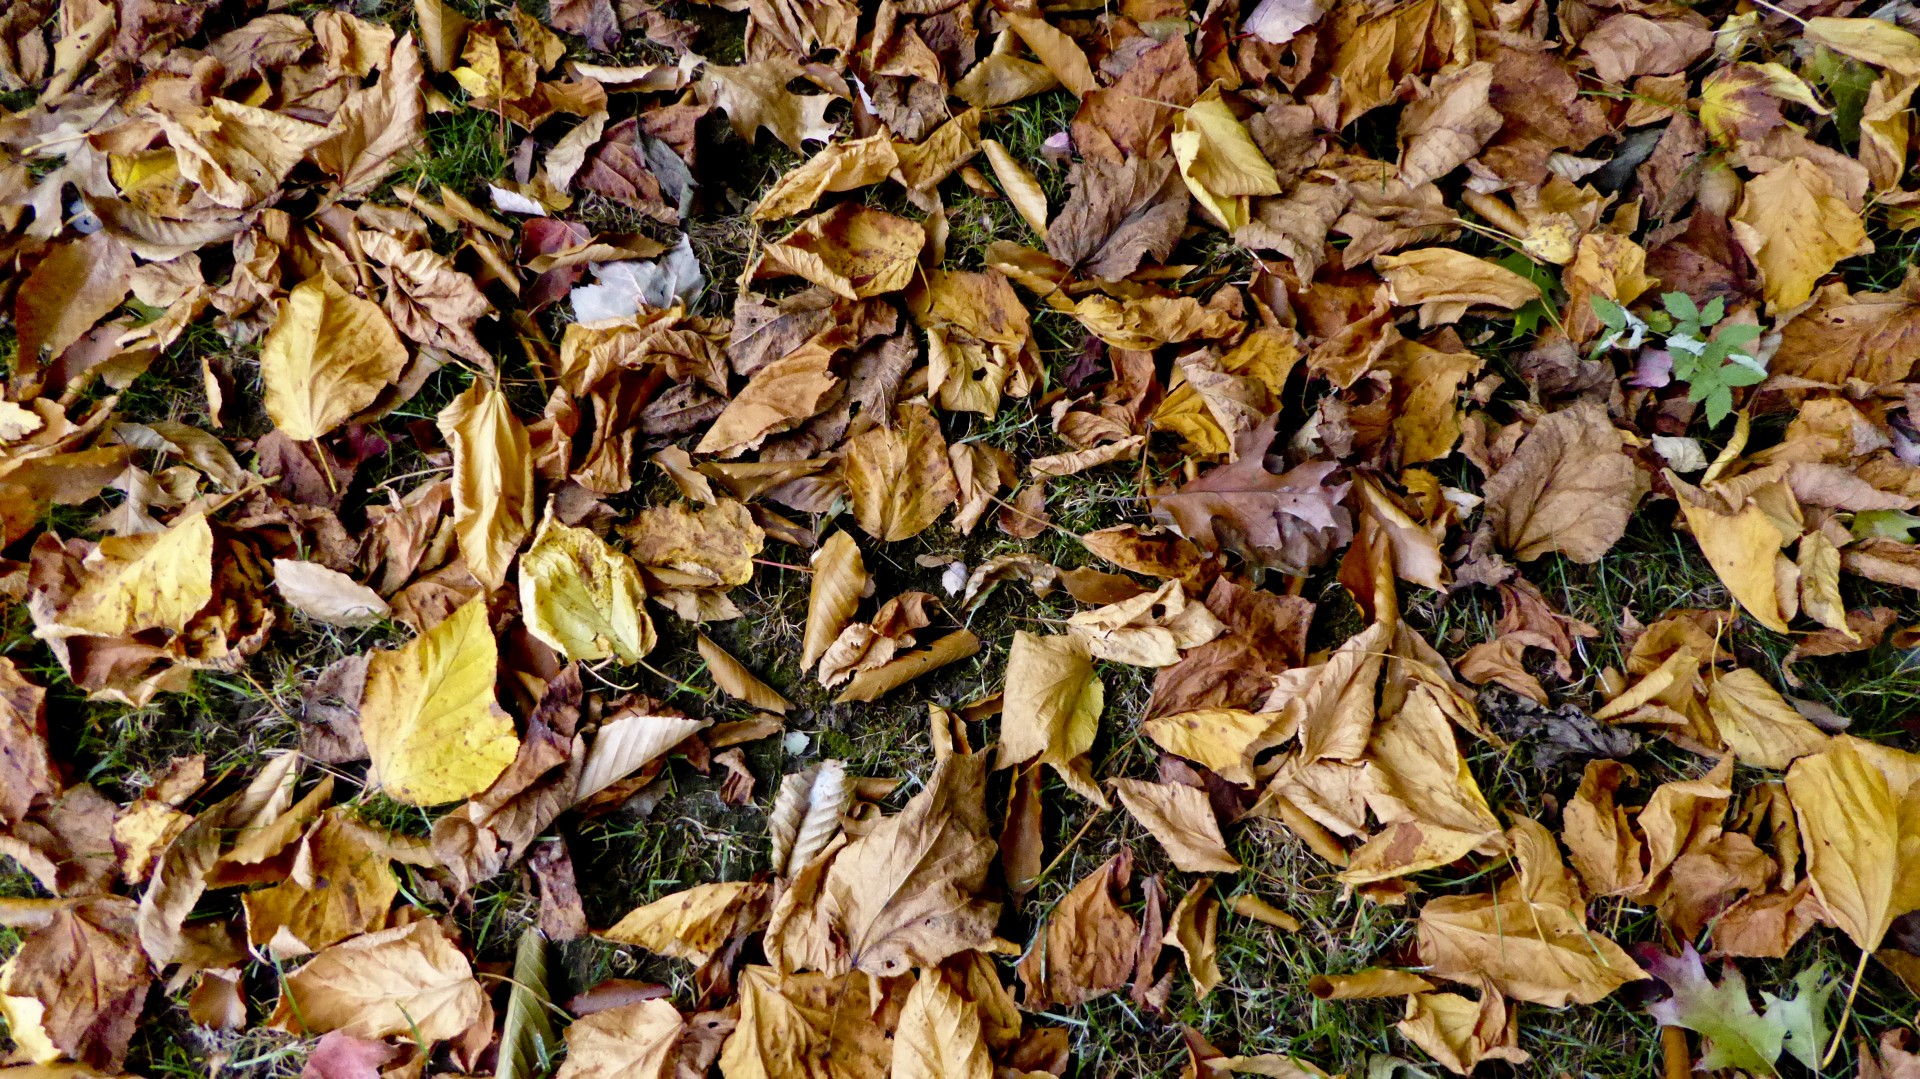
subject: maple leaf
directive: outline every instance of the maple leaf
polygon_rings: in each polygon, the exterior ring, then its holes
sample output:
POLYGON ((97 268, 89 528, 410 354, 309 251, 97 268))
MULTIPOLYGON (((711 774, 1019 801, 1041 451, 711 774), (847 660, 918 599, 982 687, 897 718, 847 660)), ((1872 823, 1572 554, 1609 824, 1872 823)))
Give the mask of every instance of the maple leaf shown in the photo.
POLYGON ((1708 1072, 1733 1067, 1761 1075, 1778 1075, 1776 1063, 1784 1047, 1806 1066, 1815 1070, 1828 1033, 1825 1018, 1827 999, 1837 985, 1819 961, 1801 971, 1795 978, 1796 997, 1783 999, 1764 992, 1765 1013, 1754 1012, 1745 979, 1733 964, 1724 965, 1720 982, 1713 983, 1692 943, 1686 943, 1678 957, 1648 947, 1641 952, 1648 972, 1667 986, 1672 995, 1646 1008, 1663 1026, 1683 1027, 1705 1036, 1708 1047, 1696 1066, 1708 1072))

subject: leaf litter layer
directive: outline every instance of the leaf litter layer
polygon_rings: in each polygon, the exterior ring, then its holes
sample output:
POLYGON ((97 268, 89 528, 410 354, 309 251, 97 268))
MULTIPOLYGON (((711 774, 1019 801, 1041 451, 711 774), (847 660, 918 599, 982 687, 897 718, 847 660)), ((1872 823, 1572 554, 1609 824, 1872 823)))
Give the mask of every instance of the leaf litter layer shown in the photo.
POLYGON ((232 1071, 316 1076, 796 1076, 1605 1074, 1900 1075, 1920 1068, 1909 1019, 1920 978, 1920 769, 1906 722, 1920 578, 1909 145, 1920 19, 1906 8, 1317 2, 1073 5, 747 0, 710 6, 564 0, 543 11, 420 3, 374 12, 29 0, 7 13, 0 181, 10 359, 0 422, 7 644, 0 658, 0 849, 9 869, 0 1003, 19 1076, 232 1071))

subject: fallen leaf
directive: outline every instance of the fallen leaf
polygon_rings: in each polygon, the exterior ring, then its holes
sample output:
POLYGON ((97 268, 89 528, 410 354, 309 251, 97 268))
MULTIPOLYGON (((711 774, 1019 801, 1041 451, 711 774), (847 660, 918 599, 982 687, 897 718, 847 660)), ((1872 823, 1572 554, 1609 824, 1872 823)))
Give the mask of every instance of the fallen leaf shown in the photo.
POLYGON ((554 1079, 668 1079, 673 1074, 684 1023, 678 1010, 666 1000, 650 1000, 608 1009, 576 1019, 565 1031, 567 1055, 554 1079))
POLYGON ((1025 990, 1025 1008, 1042 1011, 1058 1005, 1073 1007, 1124 987, 1133 975, 1139 948, 1139 925, 1119 904, 1124 901, 1132 857, 1124 851, 1101 864, 1078 883, 1053 909, 1037 932, 1017 969, 1025 990))
POLYGON ((360 716, 362 733, 381 789, 396 800, 415 805, 434 805, 466 798, 486 788, 513 759, 520 745, 511 720, 495 703, 496 640, 488 620, 484 597, 466 602, 448 618, 401 648, 376 652, 370 658, 360 716))
POLYGON ((1839 195, 1829 174, 1805 158, 1795 157, 1782 166, 1748 181, 1738 210, 1732 217, 1733 233, 1760 271, 1769 313, 1799 305, 1811 296, 1817 281, 1843 258, 1872 253, 1875 245, 1868 237, 1858 214, 1839 195))
POLYGON ((654 648, 654 629, 644 607, 645 589, 633 561, 590 530, 563 525, 549 514, 519 562, 520 607, 529 632, 571 661, 588 662, 614 657, 625 663, 637 662, 654 648))
POLYGON ((1244 867, 1226 848, 1215 813, 1204 792, 1184 785, 1117 778, 1109 781, 1127 812, 1164 847, 1175 865, 1183 871, 1197 873, 1234 872, 1244 867))
POLYGON ((1170 144, 1182 177, 1194 199, 1216 223, 1230 232, 1248 224, 1250 196, 1280 195, 1282 189, 1273 167, 1263 156, 1246 129, 1221 97, 1221 89, 1217 84, 1175 117, 1170 144))
POLYGON ((1583 404, 1552 414, 1533 426, 1507 463, 1487 479, 1484 489, 1488 518, 1501 545, 1524 562, 1557 552, 1584 564, 1598 561, 1624 534, 1632 513, 1648 483, 1624 451, 1624 440, 1599 406, 1583 404))
POLYGON ((811 669, 846 628, 863 597, 872 590, 871 576, 866 571, 858 545, 849 532, 837 531, 824 540, 811 559, 813 573, 800 664, 802 670, 811 669))
POLYGON ((906 996, 895 1031, 890 1074, 898 1079, 991 1079, 995 1071, 984 1036, 978 1008, 960 996, 936 970, 924 971, 906 996))
POLYGON ((1785 770, 1797 758, 1822 751, 1828 743, 1828 737, 1797 711, 1755 671, 1743 668, 1711 678, 1706 705, 1720 734, 1742 763, 1775 770, 1785 770))
POLYGON ((958 487, 949 464, 947 446, 937 421, 925 405, 905 403, 897 410, 893 427, 876 426, 848 441, 843 464, 856 521, 865 533, 888 544, 914 536, 927 529, 958 497, 958 487))
POLYGON ((911 280, 927 236, 923 228, 913 221, 848 201, 807 220, 781 240, 765 247, 755 271, 756 278, 788 274, 804 278, 852 301, 905 289, 911 280))
POLYGON ((213 599, 214 534, 203 513, 185 514, 164 531, 123 537, 105 537, 81 564, 88 570, 76 590, 57 612, 37 617, 35 635, 49 641, 78 636, 121 637, 149 630, 185 631, 190 620, 213 599))
POLYGON ((697 636, 697 648, 717 686, 730 696, 761 710, 784 714, 794 706, 782 696, 751 673, 747 667, 714 643, 703 633, 697 636))
POLYGON ((273 564, 275 584, 283 599, 306 616, 328 624, 352 628, 375 625, 390 614, 390 606, 378 593, 344 574, 312 562, 288 559, 275 559, 273 564))
POLYGON ((1208 877, 1200 880, 1188 891, 1168 917, 1168 928, 1163 943, 1175 947, 1182 953, 1198 999, 1204 1000, 1222 980, 1218 965, 1216 936, 1220 905, 1211 892, 1213 879, 1208 877))
POLYGON ((533 454, 527 430, 513 414, 510 404, 500 391, 477 382, 441 410, 437 422, 441 433, 453 450, 454 535, 468 570, 488 589, 500 587, 518 549, 533 528, 534 504, 533 454))
POLYGON ((487 999, 466 958, 435 921, 427 920, 360 936, 326 949, 282 980, 280 1001, 267 1023, 276 1029, 303 1035, 340 1031, 358 1037, 417 1036, 429 1044, 453 1038, 480 1019, 487 999))
POLYGON ((765 128, 795 153, 802 152, 803 143, 810 140, 825 141, 831 138, 837 125, 825 121, 825 113, 836 99, 828 95, 799 95, 787 89, 789 84, 804 74, 801 66, 790 59, 774 58, 734 67, 706 63, 698 85, 701 95, 726 114, 734 135, 751 142, 760 128, 765 128))
POLYGON ((642 947, 657 954, 703 964, 733 937, 752 931, 764 921, 768 892, 766 884, 743 881, 699 885, 667 896, 631 911, 612 927, 596 935, 617 943, 642 947))
POLYGON ((1787 772, 1786 786, 1805 844, 1808 876, 1830 922, 1843 930, 1865 952, 1877 949, 1894 919, 1920 907, 1920 839, 1909 822, 1920 787, 1911 782, 1916 773, 1911 756, 1843 735, 1832 738, 1823 752, 1798 759, 1787 772))
POLYGON ((1097 735, 1105 688, 1094 670, 1091 654, 1083 638, 1073 635, 1041 636, 1017 630, 1008 654, 998 762, 999 768, 1032 761, 1052 766, 1074 791, 1104 808, 1108 805, 1091 775, 1087 756, 1097 735))
POLYGON ((389 320, 376 304, 346 292, 327 273, 319 273, 295 286, 281 305, 276 320, 261 344, 260 363, 267 413, 285 436, 298 441, 312 440, 329 433, 373 403, 378 394, 400 376, 409 358, 389 320))

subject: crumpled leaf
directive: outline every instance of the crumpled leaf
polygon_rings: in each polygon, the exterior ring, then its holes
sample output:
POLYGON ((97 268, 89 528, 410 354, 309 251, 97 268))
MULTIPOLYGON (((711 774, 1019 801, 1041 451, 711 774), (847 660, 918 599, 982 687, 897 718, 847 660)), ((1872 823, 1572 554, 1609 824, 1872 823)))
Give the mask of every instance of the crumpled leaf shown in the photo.
POLYGON ((1075 163, 1069 173, 1071 195, 1045 231, 1047 252, 1070 268, 1100 280, 1115 281, 1128 277, 1147 257, 1162 263, 1171 253, 1187 220, 1189 197, 1184 185, 1176 180, 1173 162, 1132 159, 1121 165, 1092 157, 1075 163))
POLYGON ((982 895, 997 850, 984 809, 985 755, 953 753, 937 762, 925 788, 897 815, 888 817, 836 855, 822 884, 822 908, 844 950, 844 965, 873 976, 895 976, 914 966, 928 968, 961 951, 985 946, 993 937, 1001 904, 982 895))
POLYGON ((1375 258, 1374 262, 1388 286, 1392 302, 1402 306, 1419 306, 1421 328, 1455 322, 1475 306, 1514 310, 1541 298, 1541 289, 1530 280, 1505 267, 1452 248, 1428 247, 1375 258))
POLYGON ((1074 635, 1041 636, 1017 630, 1008 654, 998 761, 1000 768, 1033 760, 1053 767, 1074 791, 1105 808, 1108 804, 1091 775, 1088 754, 1095 740, 1104 703, 1104 686, 1094 670, 1091 654, 1084 639, 1074 635))
POLYGON ((50 1065, 63 1058, 112 1074, 121 1071, 154 974, 135 934, 133 901, 117 897, 97 896, 57 907, 45 923, 25 933, 16 951, 0 969, 0 1015, 5 1017, 17 1052, 37 1065, 50 1065))
POLYGON ((282 304, 277 318, 262 343, 260 361, 267 413, 284 435, 296 441, 317 440, 372 404, 379 393, 399 377, 407 362, 407 352, 384 313, 372 302, 347 293, 327 273, 319 273, 295 286, 282 304))
POLYGON ((566 526, 548 515, 519 563, 520 607, 529 632, 572 661, 590 662, 616 656, 623 663, 635 663, 651 651, 656 640, 652 623, 644 608, 645 588, 633 560, 588 529, 566 526))
POLYGON ((1408 996, 1405 1015, 1395 1028, 1453 1073, 1469 1076, 1484 1059, 1502 1060, 1517 1065, 1528 1063, 1532 1055, 1518 1047, 1518 1024, 1505 999, 1488 985, 1477 1002, 1454 993, 1422 993, 1408 996))
POLYGON ((777 875, 790 878, 802 870, 830 844, 841 828, 841 817, 852 801, 854 792, 843 761, 828 759, 784 777, 768 817, 772 867, 777 875))
POLYGON ((464 799, 485 789, 513 760, 520 746, 512 721, 494 700, 498 645, 488 620, 485 598, 470 600, 443 621, 399 649, 378 651, 370 657, 360 715, 361 730, 381 789, 396 800, 415 805, 433 805, 464 799))
POLYGON ((1085 641, 1094 659, 1152 667, 1166 667, 1178 662, 1185 650, 1203 645, 1216 638, 1226 628, 1203 604, 1189 599, 1180 581, 1168 581, 1155 591, 1073 615, 1068 621, 1068 632, 1085 641))
POLYGON ((900 165, 892 140, 884 131, 866 138, 831 144, 807 161, 784 174, 762 196, 752 215, 757 221, 772 221, 810 210, 825 193, 848 191, 881 182, 900 165))
POLYGON ((927 236, 924 229, 913 221, 853 202, 846 202, 810 218, 778 242, 767 245, 755 270, 756 278, 789 274, 802 277, 851 301, 902 290, 911 280, 927 236))

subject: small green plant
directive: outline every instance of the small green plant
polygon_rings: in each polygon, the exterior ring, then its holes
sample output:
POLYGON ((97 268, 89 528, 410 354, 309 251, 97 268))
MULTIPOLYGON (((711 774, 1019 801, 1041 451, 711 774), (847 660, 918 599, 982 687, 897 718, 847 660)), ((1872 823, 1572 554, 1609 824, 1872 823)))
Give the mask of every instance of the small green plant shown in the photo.
POLYGON ((1689 386, 1689 400, 1703 404, 1709 426, 1717 426, 1732 410, 1732 389, 1759 384, 1767 375, 1766 365, 1746 350, 1762 333, 1757 325, 1745 323, 1729 324, 1713 332, 1724 316, 1724 299, 1716 296, 1703 309, 1684 293, 1675 291, 1662 294, 1662 308, 1641 319, 1611 299, 1600 296, 1591 297, 1592 310, 1608 331, 1596 344, 1594 355, 1613 347, 1637 348, 1649 331, 1664 336, 1666 350, 1672 359, 1672 377, 1689 386))

